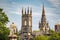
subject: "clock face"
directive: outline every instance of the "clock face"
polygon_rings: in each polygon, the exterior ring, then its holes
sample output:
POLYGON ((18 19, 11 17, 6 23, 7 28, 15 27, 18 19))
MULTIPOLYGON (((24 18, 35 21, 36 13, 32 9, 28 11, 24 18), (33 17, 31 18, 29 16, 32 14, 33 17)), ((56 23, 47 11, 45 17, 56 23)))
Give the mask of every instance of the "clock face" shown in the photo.
POLYGON ((25 25, 27 25, 27 22, 25 20, 25 25))

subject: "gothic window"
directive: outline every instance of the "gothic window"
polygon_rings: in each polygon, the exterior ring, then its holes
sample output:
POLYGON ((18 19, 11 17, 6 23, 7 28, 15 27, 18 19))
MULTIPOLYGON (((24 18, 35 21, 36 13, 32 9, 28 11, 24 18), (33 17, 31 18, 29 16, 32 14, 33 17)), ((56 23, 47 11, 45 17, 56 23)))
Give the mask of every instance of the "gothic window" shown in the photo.
POLYGON ((25 21, 25 25, 27 25, 26 19, 25 21))
POLYGON ((29 19, 29 26, 31 26, 31 21, 29 19))

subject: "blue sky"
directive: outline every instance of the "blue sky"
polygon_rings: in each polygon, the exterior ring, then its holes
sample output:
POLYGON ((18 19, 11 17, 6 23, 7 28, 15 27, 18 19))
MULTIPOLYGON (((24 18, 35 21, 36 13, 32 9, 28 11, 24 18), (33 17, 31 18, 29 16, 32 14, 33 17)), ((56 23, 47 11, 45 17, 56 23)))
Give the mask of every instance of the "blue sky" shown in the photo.
POLYGON ((44 2, 45 12, 47 20, 48 24, 49 22, 49 27, 54 30, 54 26, 55 24, 60 22, 60 0, 0 0, 0 8, 3 8, 5 13, 6 13, 8 17, 10 22, 8 22, 7 26, 8 28, 13 21, 16 25, 19 31, 20 29, 21 31, 21 15, 22 17, 21 13, 22 15, 21 11, 22 7, 27 8, 29 7, 27 6, 32 7, 32 18, 33 16, 32 21, 33 21, 32 24, 32 29, 34 30, 38 30, 39 28, 39 21, 41 21, 41 17, 42 11, 43 2, 44 2))

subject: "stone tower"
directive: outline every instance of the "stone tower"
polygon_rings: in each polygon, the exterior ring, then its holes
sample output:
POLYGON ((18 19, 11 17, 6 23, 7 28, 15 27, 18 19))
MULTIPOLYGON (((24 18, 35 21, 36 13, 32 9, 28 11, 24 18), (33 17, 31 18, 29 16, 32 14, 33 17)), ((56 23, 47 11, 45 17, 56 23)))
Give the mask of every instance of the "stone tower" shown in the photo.
POLYGON ((21 40, 29 40, 31 38, 32 30, 32 9, 28 7, 27 11, 26 8, 24 8, 26 9, 22 8, 22 21, 21 34, 21 40))
POLYGON ((46 17, 44 7, 44 3, 43 6, 42 13, 41 22, 39 22, 39 28, 41 33, 44 34, 49 34, 49 26, 47 22, 46 21, 46 17))

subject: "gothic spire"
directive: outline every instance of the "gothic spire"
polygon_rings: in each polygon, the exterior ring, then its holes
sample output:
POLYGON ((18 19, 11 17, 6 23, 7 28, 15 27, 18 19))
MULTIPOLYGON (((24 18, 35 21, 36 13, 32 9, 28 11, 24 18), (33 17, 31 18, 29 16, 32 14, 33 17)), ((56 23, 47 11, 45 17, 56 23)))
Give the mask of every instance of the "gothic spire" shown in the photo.
POLYGON ((46 23, 46 17, 45 12, 44 5, 43 3, 42 15, 41 21, 42 23, 46 23))
POLYGON ((42 15, 46 15, 45 14, 44 4, 43 4, 42 15))

